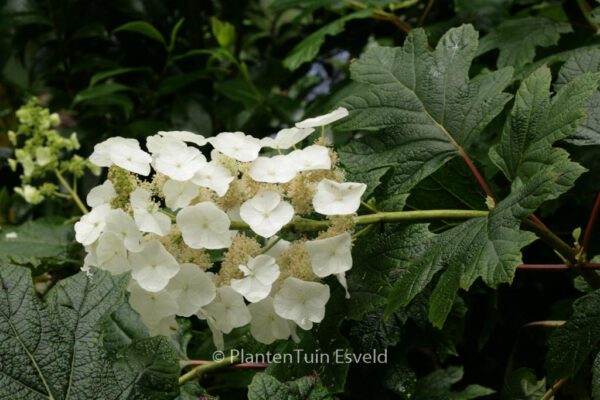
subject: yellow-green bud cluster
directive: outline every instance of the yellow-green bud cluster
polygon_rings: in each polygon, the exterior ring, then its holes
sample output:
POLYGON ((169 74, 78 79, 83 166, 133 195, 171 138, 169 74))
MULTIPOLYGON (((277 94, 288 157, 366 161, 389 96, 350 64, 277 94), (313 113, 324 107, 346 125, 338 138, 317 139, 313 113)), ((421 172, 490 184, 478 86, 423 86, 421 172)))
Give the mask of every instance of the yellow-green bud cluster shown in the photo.
POLYGON ((14 158, 8 159, 9 167, 14 171, 21 170, 20 178, 22 185, 14 190, 31 204, 38 204, 46 198, 59 194, 59 185, 47 182, 57 173, 67 173, 77 178, 82 176, 87 168, 96 173, 100 171, 87 160, 73 153, 81 147, 75 132, 68 137, 61 135, 57 129, 60 124, 60 118, 58 114, 52 113, 46 108, 42 107, 36 98, 32 98, 16 112, 19 125, 16 131, 8 131, 8 138, 14 149, 14 158))

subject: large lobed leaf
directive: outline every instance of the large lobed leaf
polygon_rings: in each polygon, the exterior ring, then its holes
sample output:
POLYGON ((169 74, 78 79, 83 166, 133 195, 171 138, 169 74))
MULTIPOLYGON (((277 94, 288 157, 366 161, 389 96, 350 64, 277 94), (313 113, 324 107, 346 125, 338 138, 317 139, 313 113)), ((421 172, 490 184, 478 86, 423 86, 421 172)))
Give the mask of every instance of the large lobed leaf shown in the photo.
POLYGON ((401 275, 391 292, 386 312, 389 315, 399 307, 408 303, 431 282, 435 275, 440 274, 430 299, 429 317, 435 326, 440 327, 444 324, 458 289, 468 289, 477 278, 482 278, 487 285, 495 287, 502 283, 511 282, 517 266, 522 263, 521 249, 536 238, 533 234, 519 229, 522 220, 532 214, 543 202, 555 198, 569 188, 582 171, 578 164, 568 164, 544 169, 496 205, 486 218, 475 218, 435 236, 429 242, 427 251, 412 262, 405 273, 401 275))
POLYGON ((16 266, 3 264, 0 269, 0 281, 2 288, 0 295, 0 398, 65 400, 90 399, 172 399, 178 394, 177 378, 179 371, 178 359, 168 340, 163 337, 137 339, 114 359, 103 349, 101 324, 124 300, 124 290, 128 279, 124 276, 116 277, 98 270, 91 279, 82 272, 58 283, 48 294, 43 302, 38 299, 33 289, 29 270, 16 266))
POLYGON ((474 79, 469 79, 469 69, 478 47, 477 33, 470 24, 449 30, 441 39, 434 51, 430 51, 425 32, 420 29, 414 29, 407 38, 403 47, 396 48, 378 47, 367 50, 356 63, 351 66, 351 73, 354 80, 363 84, 342 104, 350 109, 350 116, 337 126, 341 129, 377 131, 384 130, 382 135, 369 135, 361 140, 354 141, 340 150, 341 161, 351 173, 365 172, 393 168, 393 174, 389 183, 390 192, 394 194, 406 193, 420 181, 435 171, 452 158, 461 153, 477 140, 484 127, 498 114, 511 96, 502 92, 512 78, 511 68, 480 75, 474 79))

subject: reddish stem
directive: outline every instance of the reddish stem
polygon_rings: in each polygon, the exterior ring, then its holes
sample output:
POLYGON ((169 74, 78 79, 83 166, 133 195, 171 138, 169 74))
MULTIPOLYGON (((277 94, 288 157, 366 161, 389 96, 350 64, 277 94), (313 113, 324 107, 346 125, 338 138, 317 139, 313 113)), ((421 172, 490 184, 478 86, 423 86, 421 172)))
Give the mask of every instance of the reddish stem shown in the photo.
MULTIPOLYGON (((517 267, 517 269, 522 270, 567 270, 573 268, 568 265, 564 264, 522 264, 517 267)), ((600 269, 600 263, 586 263, 580 265, 581 268, 588 269, 600 269)))
POLYGON ((600 207, 600 193, 598 193, 588 221, 584 235, 582 246, 582 253, 585 253, 588 248, 595 225, 599 213, 600 207))
POLYGON ((463 149, 459 146, 459 152, 461 156, 467 164, 469 168, 484 191, 486 195, 495 200, 495 197, 491 190, 488 186, 485 180, 476 167, 472 161, 463 149))
MULTIPOLYGON (((486 194, 488 196, 495 201, 495 197, 485 180, 476 167, 466 152, 459 146, 459 152, 461 156, 467 164, 469 168, 475 177, 479 184, 486 194)), ((549 229, 537 216, 532 215, 528 218, 548 231, 549 229)))

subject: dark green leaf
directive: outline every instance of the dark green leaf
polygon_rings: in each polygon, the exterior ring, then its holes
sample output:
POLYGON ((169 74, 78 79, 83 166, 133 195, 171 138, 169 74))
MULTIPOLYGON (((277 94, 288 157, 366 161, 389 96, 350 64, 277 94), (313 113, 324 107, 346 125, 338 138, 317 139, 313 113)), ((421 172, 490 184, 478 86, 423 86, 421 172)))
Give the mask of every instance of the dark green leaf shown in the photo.
POLYGON ((73 101, 73 105, 88 101, 95 100, 108 97, 113 96, 117 93, 125 91, 130 91, 133 89, 128 86, 122 84, 116 83, 107 83, 102 85, 90 87, 85 89, 81 91, 74 97, 73 101))
POLYGON ((417 29, 413 30, 401 48, 378 47, 367 50, 359 60, 351 66, 352 78, 364 84, 363 90, 345 100, 343 104, 350 110, 350 116, 338 125, 338 129, 369 130, 385 129, 385 134, 376 135, 372 134, 361 140, 354 141, 340 150, 341 161, 351 172, 360 171, 364 172, 385 168, 393 168, 394 172, 389 183, 390 194, 406 193, 419 182, 475 142, 486 125, 500 112, 511 96, 501 92, 511 80, 510 68, 482 75, 470 81, 468 74, 471 63, 477 49, 477 34, 471 25, 449 30, 442 38, 434 51, 430 51, 424 31, 417 29))
POLYGON ((281 382, 269 375, 264 373, 257 373, 248 388, 248 400, 318 400, 333 399, 319 381, 315 377, 309 376, 303 377, 291 382, 281 382))
POLYGON ((546 66, 536 71, 523 81, 517 93, 513 107, 504 127, 499 145, 492 148, 490 156, 494 162, 510 180, 520 179, 524 181, 547 165, 562 163, 568 164, 569 156, 566 151, 552 146, 554 142, 568 137, 585 118, 584 102, 595 92, 600 75, 586 74, 579 77, 562 86, 560 90, 554 97, 550 98, 551 72, 546 66))
POLYGON ((562 378, 569 378, 575 376, 583 363, 600 342, 600 336, 596 333, 600 332, 600 289, 580 298, 573 304, 573 314, 566 323, 554 331, 549 340, 549 349, 546 358, 546 367, 550 385, 562 378))
POLYGON ((480 55, 494 49, 499 49, 499 56, 497 62, 499 68, 511 66, 518 70, 530 63, 534 60, 536 47, 547 47, 557 44, 561 34, 573 31, 568 23, 555 22, 545 18, 537 17, 527 17, 503 22, 492 32, 482 38, 480 47, 478 53, 480 55))
POLYGON ((0 355, 0 397, 15 399, 87 400, 92 399, 171 399, 177 395, 178 359, 166 338, 147 338, 134 341, 114 363, 100 344, 102 336, 100 328, 104 320, 123 302, 128 276, 114 276, 98 270, 91 279, 82 272, 60 282, 48 293, 44 302, 40 301, 34 292, 29 271, 20 267, 3 265, 0 269, 0 355))
POLYGON ((145 36, 162 44, 166 49, 167 44, 163 36, 154 26, 147 22, 143 21, 133 21, 124 24, 116 28, 113 32, 118 32, 125 31, 137 33, 145 36))
POLYGON ((462 224, 433 237, 429 242, 428 247, 424 254, 413 261, 406 272, 402 274, 394 286, 387 309, 388 315, 401 306, 406 304, 426 287, 435 275, 443 271, 430 299, 429 317, 435 326, 439 327, 443 325, 452 306, 452 302, 459 288, 468 289, 477 278, 482 278, 485 283, 493 287, 512 281, 516 269, 522 262, 520 250, 535 239, 535 235, 518 229, 522 220, 530 215, 544 202, 555 198, 571 186, 583 170, 576 164, 568 164, 544 169, 496 205, 487 218, 473 218, 462 224))
POLYGON ((23 265, 29 265, 36 268, 41 266, 44 263, 60 263, 66 261, 69 257, 69 251, 72 246, 73 240, 73 225, 60 218, 43 218, 27 222, 17 227, 6 227, 0 231, 0 262, 11 263, 23 265), (16 234, 15 238, 12 237, 16 234))
POLYGON ((449 367, 445 369, 440 369, 418 380, 413 398, 420 400, 444 400, 448 399, 455 400, 467 400, 487 396, 493 394, 494 390, 478 385, 472 385, 468 386, 460 392, 452 391, 451 386, 460 381, 463 377, 463 367, 449 367))
MULTIPOLYGON (((588 73, 596 73, 600 72, 600 49, 590 49, 586 51, 579 52, 570 57, 560 70, 555 85, 556 90, 560 90, 571 82, 588 73)), ((587 119, 581 124, 576 129, 565 141, 577 145, 600 145, 600 91, 595 91, 583 104, 587 114, 587 119)))
POLYGON ((390 282, 391 276, 408 267, 411 261, 421 255, 432 235, 427 229, 427 225, 420 224, 407 226, 391 226, 383 231, 362 237, 353 248, 353 267, 346 275, 351 296, 348 302, 349 318, 360 320, 365 314, 375 311, 386 303, 391 287, 390 282))
POLYGON ((128 67, 126 68, 119 68, 101 72, 96 73, 91 77, 89 87, 94 86, 102 80, 116 76, 138 71, 149 71, 149 68, 145 67, 128 67))
POLYGON ((326 36, 334 36, 343 32, 346 23, 351 20, 369 17, 374 11, 369 9, 365 9, 347 15, 328 24, 319 29, 308 36, 295 46, 283 61, 283 65, 290 70, 295 70, 303 64, 314 59, 317 55, 321 47, 325 40, 326 36))

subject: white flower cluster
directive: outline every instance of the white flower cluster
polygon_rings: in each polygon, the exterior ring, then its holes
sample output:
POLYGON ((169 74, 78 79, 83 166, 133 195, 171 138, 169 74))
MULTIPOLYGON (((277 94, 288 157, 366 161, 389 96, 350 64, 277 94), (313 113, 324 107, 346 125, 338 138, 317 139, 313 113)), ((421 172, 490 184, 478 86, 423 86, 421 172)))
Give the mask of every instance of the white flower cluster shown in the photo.
POLYGON ((345 288, 345 272, 352 268, 351 245, 352 215, 358 210, 366 185, 343 181, 343 174, 336 164, 336 154, 321 140, 300 150, 295 147, 318 128, 348 115, 343 107, 328 114, 300 122, 295 127, 279 131, 275 137, 260 140, 240 132, 224 132, 210 138, 183 131, 160 132, 146 139, 147 152, 143 150, 137 140, 115 137, 96 145, 90 160, 100 167, 110 167, 107 181, 89 191, 87 202, 92 209, 75 224, 76 240, 86 247, 87 254, 84 269, 99 268, 115 274, 131 273, 129 301, 153 334, 171 334, 176 327, 175 316, 196 316, 207 321, 217 346, 223 347, 223 334, 250 323, 250 331, 258 341, 268 344, 278 339, 295 338, 296 326, 306 330, 323 319, 330 294, 329 286, 320 282, 321 278, 334 275, 345 288), (280 230, 302 214, 316 213, 330 218, 329 228, 309 237, 280 230), (209 143, 213 148, 209 162, 199 148, 209 143), (213 265, 211 258, 220 262, 219 268, 213 265))

